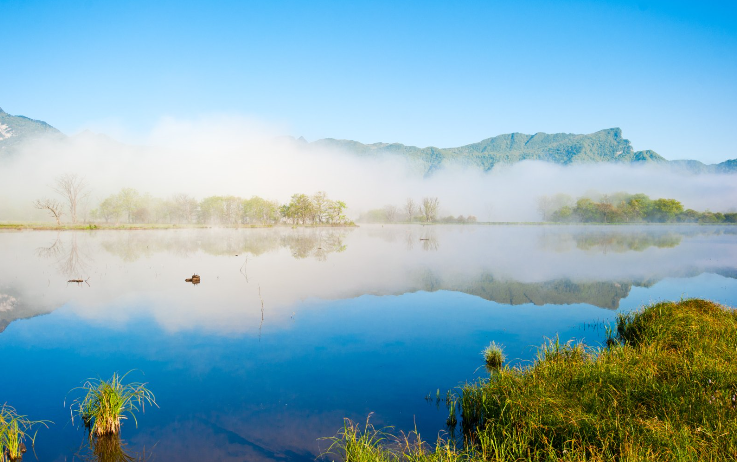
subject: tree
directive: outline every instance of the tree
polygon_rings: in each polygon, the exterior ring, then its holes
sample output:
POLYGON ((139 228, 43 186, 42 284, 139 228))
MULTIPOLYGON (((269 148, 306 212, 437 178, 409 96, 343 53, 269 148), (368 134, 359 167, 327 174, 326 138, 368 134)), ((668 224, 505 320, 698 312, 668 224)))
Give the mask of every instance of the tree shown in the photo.
POLYGON ((63 213, 62 209, 62 205, 57 201, 50 199, 44 199, 42 200, 36 200, 34 203, 35 208, 42 210, 48 210, 56 220, 58 226, 61 226, 60 220, 63 213))
POLYGON ((138 207, 141 199, 140 193, 136 190, 131 188, 123 188, 117 196, 118 203, 122 211, 126 213, 128 223, 132 222, 134 217, 134 213, 138 207))
POLYGON ((547 196, 542 196, 538 198, 537 210, 542 216, 542 221, 548 221, 550 216, 553 212, 555 210, 551 198, 547 196))
POLYGON ((674 220, 677 215, 683 212, 683 207, 681 203, 674 199, 661 199, 653 200, 650 218, 653 221, 666 222, 674 220))
POLYGON ((437 215, 439 206, 439 199, 436 197, 424 197, 421 211, 425 218, 426 222, 434 221, 437 215))
POLYGON ((339 224, 342 223, 346 223, 348 220, 346 216, 343 213, 347 206, 345 202, 341 201, 330 201, 329 210, 329 217, 331 223, 335 223, 339 224))
POLYGON ((173 218, 180 222, 189 223, 194 222, 196 216, 198 205, 197 200, 184 193, 180 193, 175 195, 172 199, 174 205, 173 218))
POLYGON ((384 212, 386 220, 391 223, 395 221, 398 211, 397 207, 393 205, 386 205, 384 208, 384 212))
POLYGON ((210 196, 203 199, 199 204, 200 218, 200 222, 210 224, 215 224, 222 221, 225 206, 224 205, 224 198, 221 196, 210 196))
POLYGON ((331 201, 327 198, 327 194, 323 191, 318 191, 312 198, 312 211, 313 217, 312 219, 313 223, 323 223, 328 217, 328 209, 331 201))
POLYGON ((65 199, 68 203, 68 207, 71 217, 72 223, 77 223, 77 214, 79 203, 88 196, 87 185, 84 178, 72 173, 66 173, 56 178, 55 183, 51 188, 65 199))
POLYGON ((97 217, 101 218, 108 222, 111 220, 119 221, 118 220, 122 210, 121 206, 116 196, 110 196, 101 202, 96 211, 97 217))
POLYGON ((291 198, 290 203, 282 206, 279 210, 281 215, 285 218, 292 221, 293 224, 301 223, 305 224, 308 218, 314 217, 314 210, 312 202, 308 196, 304 194, 294 194, 291 198))
POLYGON ((253 223, 258 222, 262 224, 273 223, 279 221, 279 204, 276 202, 267 200, 257 196, 253 196, 252 198, 243 200, 242 205, 244 219, 248 223, 253 223))
POLYGON ((408 217, 408 222, 412 222, 413 217, 416 213, 417 211, 417 207, 415 203, 412 198, 407 198, 404 208, 404 210, 408 217))

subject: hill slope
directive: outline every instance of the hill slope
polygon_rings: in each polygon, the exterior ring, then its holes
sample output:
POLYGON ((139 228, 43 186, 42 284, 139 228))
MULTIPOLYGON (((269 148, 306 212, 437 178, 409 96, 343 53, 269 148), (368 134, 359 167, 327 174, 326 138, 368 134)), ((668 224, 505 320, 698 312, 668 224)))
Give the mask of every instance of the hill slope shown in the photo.
POLYGON ((510 164, 525 160, 539 160, 563 165, 583 163, 609 162, 618 163, 668 163, 665 159, 653 151, 634 151, 629 140, 622 137, 621 128, 612 128, 585 135, 575 134, 553 134, 539 133, 532 135, 517 133, 502 135, 486 139, 474 144, 453 148, 421 148, 399 144, 378 143, 366 145, 354 141, 329 139, 315 141, 312 146, 345 150, 361 156, 366 156, 387 154, 403 156, 420 163, 427 174, 449 164, 456 164, 474 166, 488 171, 498 164, 510 164))
POLYGON ((24 116, 14 116, 7 113, 0 108, 0 155, 2 155, 10 153, 26 141, 49 136, 63 138, 64 136, 60 131, 45 122, 28 118, 24 116))

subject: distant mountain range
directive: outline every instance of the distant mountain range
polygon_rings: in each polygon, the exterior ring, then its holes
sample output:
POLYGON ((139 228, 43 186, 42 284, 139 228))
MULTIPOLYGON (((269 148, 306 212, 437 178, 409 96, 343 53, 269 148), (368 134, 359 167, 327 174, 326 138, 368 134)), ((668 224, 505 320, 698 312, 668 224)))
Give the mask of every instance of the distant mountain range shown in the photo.
MULTIPOLYGON (((678 171, 694 173, 737 173, 737 158, 717 164, 708 165, 695 160, 667 160, 652 150, 634 151, 629 140, 623 138, 621 128, 611 128, 588 134, 555 134, 539 133, 532 135, 517 133, 501 135, 456 148, 417 147, 394 143, 363 144, 353 140, 323 139, 308 143, 303 138, 293 139, 295 144, 310 148, 320 148, 340 151, 363 157, 396 156, 407 159, 426 175, 450 165, 470 166, 487 171, 499 164, 512 164, 526 160, 542 161, 563 165, 591 163, 642 164, 655 164, 678 171)), ((10 156, 24 141, 41 137, 51 137, 66 138, 61 132, 45 122, 24 117, 7 114, 0 107, 0 158, 10 156)))
POLYGON ((622 137, 621 128, 611 128, 588 134, 555 134, 539 133, 532 135, 517 133, 501 135, 483 140, 477 143, 454 148, 440 148, 432 147, 422 148, 395 143, 376 143, 368 145, 349 140, 323 139, 308 144, 312 146, 347 151, 359 156, 371 156, 388 155, 405 157, 417 163, 428 174, 449 165, 458 165, 471 166, 487 171, 499 164, 512 164, 526 160, 544 161, 562 165, 589 163, 648 164, 656 164, 679 171, 695 173, 737 173, 737 158, 713 165, 707 165, 695 160, 682 160, 668 161, 653 150, 635 151, 632 147, 630 141, 622 137))

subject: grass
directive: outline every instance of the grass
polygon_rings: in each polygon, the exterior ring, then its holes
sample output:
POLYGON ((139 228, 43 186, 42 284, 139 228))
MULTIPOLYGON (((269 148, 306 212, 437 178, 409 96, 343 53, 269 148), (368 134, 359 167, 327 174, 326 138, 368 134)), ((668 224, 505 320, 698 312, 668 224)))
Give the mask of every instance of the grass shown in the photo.
POLYGON ((482 350, 482 354, 484 358, 486 365, 489 368, 493 370, 500 369, 504 363, 505 357, 503 353, 503 349, 501 345, 496 344, 495 342, 491 342, 487 347, 482 350))
POLYGON ((30 441, 31 445, 34 445, 37 432, 34 428, 41 425, 47 427, 49 422, 43 421, 34 421, 30 420, 24 415, 18 414, 14 408, 4 403, 0 408, 0 462, 21 460, 23 454, 26 450, 25 442, 30 441))
POLYGON ((619 316, 606 349, 596 349, 577 343, 562 343, 555 339, 547 341, 539 350, 537 360, 527 368, 503 367, 486 379, 462 386, 454 403, 460 413, 461 431, 455 440, 439 441, 435 448, 422 450, 387 444, 391 438, 367 425, 362 430, 350 423, 333 439, 332 451, 345 460, 404 461, 463 460, 516 461, 712 461, 737 460, 737 312, 705 300, 691 299, 650 305, 636 312, 619 316))
POLYGON ((121 376, 115 372, 110 380, 90 379, 81 386, 71 391, 80 390, 84 391, 84 396, 75 400, 71 405, 72 415, 78 415, 90 430, 91 434, 98 436, 111 435, 116 435, 120 433, 121 424, 128 416, 132 417, 137 426, 136 412, 145 410, 145 403, 157 406, 154 394, 147 388, 145 383, 134 383, 124 384, 123 381, 128 373, 121 376))
POLYGON ((458 453, 449 442, 440 440, 433 446, 424 442, 416 431, 394 435, 391 427, 380 429, 375 428, 370 422, 371 414, 364 425, 358 424, 344 418, 344 426, 335 437, 322 438, 330 443, 329 447, 318 458, 334 460, 336 458, 347 462, 408 461, 423 461, 452 462, 469 460, 466 455, 458 453))

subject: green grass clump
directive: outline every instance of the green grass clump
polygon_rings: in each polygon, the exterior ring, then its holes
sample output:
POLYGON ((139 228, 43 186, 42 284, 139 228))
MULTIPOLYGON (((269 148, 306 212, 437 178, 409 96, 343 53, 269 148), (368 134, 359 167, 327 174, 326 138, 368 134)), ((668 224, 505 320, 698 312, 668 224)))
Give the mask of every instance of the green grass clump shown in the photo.
MULTIPOLYGON (((457 401, 461 416, 461 429, 456 456, 474 460, 513 461, 707 461, 737 460, 737 312, 705 300, 691 299, 648 306, 639 311, 619 316, 607 348, 594 350, 579 343, 561 343, 556 339, 549 341, 539 349, 537 361, 527 368, 501 368, 489 378, 461 387, 457 401)), ((430 457, 416 457, 394 451, 392 455, 372 460, 434 460, 430 457)))
POLYGON ((482 350, 482 354, 484 358, 486 365, 491 369, 497 369, 501 368, 504 362, 505 358, 503 352, 503 348, 499 345, 492 341, 487 347, 482 350))
POLYGON ((132 417, 137 426, 136 412, 145 410, 145 403, 156 405, 154 394, 147 388, 145 383, 136 383, 124 384, 123 381, 128 374, 121 376, 115 372, 111 379, 107 381, 100 379, 90 379, 81 386, 73 390, 81 390, 85 392, 84 396, 75 400, 71 405, 72 415, 78 415, 94 435, 98 436, 119 434, 122 421, 128 416, 132 417))
POLYGON ((14 408, 4 403, 0 408, 0 462, 13 461, 20 460, 26 449, 25 441, 30 441, 31 445, 34 445, 37 432, 33 428, 40 425, 47 426, 47 421, 33 421, 28 419, 27 416, 18 414, 14 408))
POLYGON ((320 455, 321 459, 340 460, 347 462, 416 461, 456 462, 469 460, 466 454, 458 452, 451 442, 439 439, 436 445, 432 446, 423 441, 416 431, 406 434, 402 433, 398 436, 391 433, 391 428, 377 429, 369 421, 370 415, 363 426, 345 418, 344 426, 335 437, 324 438, 331 443, 327 450, 320 455))

